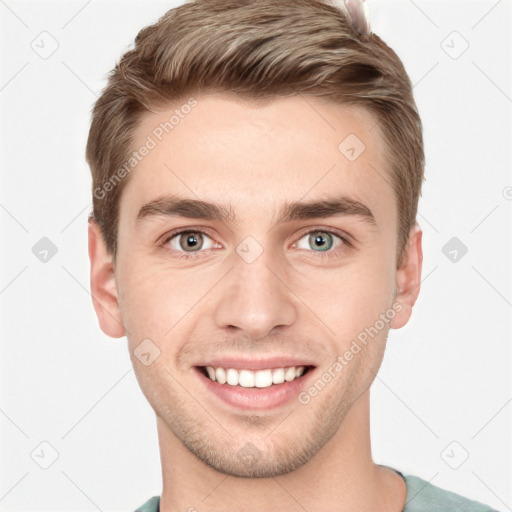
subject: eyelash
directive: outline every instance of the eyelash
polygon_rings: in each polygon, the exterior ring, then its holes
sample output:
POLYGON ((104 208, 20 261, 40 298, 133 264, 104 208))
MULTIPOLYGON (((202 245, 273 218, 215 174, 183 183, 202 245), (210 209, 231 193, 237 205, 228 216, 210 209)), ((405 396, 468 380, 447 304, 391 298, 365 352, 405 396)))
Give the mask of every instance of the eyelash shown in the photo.
MULTIPOLYGON (((299 238, 298 241, 302 239, 306 235, 318 232, 324 233, 335 236, 341 240, 342 244, 338 249, 326 251, 310 251, 319 254, 319 258, 328 259, 338 257, 347 247, 352 249, 353 245, 347 238, 333 231, 319 227, 314 227, 302 233, 299 238)), ((205 235, 212 239, 214 238, 204 229, 189 228, 178 229, 169 233, 159 245, 163 249, 167 251, 175 252, 175 250, 166 248, 166 246, 172 239, 181 234, 186 233, 197 233, 205 235)), ((201 251, 188 253, 180 253, 177 257, 178 259, 187 260, 199 258, 203 256, 191 255, 194 254, 209 253, 212 249, 203 250, 201 251)))

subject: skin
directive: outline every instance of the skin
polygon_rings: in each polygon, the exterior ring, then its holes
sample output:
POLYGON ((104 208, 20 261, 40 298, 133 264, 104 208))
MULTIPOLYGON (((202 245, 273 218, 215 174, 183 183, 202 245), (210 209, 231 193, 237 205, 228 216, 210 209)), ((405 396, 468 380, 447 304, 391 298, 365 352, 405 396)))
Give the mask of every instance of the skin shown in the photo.
MULTIPOLYGON (((163 475, 160 511, 252 511, 271 510, 402 511, 406 495, 405 482, 395 473, 372 462, 369 428, 369 388, 381 364, 389 328, 397 329, 407 324, 419 292, 422 265, 421 230, 417 224, 411 231, 403 265, 397 269, 397 213, 394 192, 382 175, 389 172, 383 156, 383 142, 371 114, 360 107, 332 104, 313 97, 293 96, 261 104, 223 94, 197 96, 198 106, 135 167, 121 197, 117 257, 114 263, 93 220, 89 225, 89 248, 93 302, 101 329, 111 337, 127 336, 131 360, 141 389, 156 413, 163 475), (278 408, 258 412, 232 408, 204 389, 193 367, 201 359, 218 354, 303 356, 314 363, 318 377, 325 373, 361 332, 394 306, 400 309, 378 334, 306 405, 294 400, 278 408), (275 225, 276 213, 286 201, 322 199, 335 195, 350 196, 371 209, 377 226, 351 215, 301 220, 275 225), (237 221, 223 222, 160 215, 136 221, 140 206, 165 194, 230 204, 237 221), (202 248, 191 249, 180 235, 163 245, 164 236, 176 228, 207 229, 202 248), (351 247, 333 235, 330 259, 309 238, 308 231, 349 235, 351 247), (264 252, 250 265, 239 256, 235 248, 249 235, 257 240, 264 252), (337 148, 349 134, 355 134, 367 147, 352 163, 337 148), (151 339, 161 354, 147 367, 133 353, 143 339, 151 339), (258 462, 250 466, 236 455, 250 442, 258 449, 258 462), (192 255, 192 260, 179 259, 182 254, 192 255)), ((137 130, 133 147, 140 147, 158 124, 168 119, 176 104, 157 113, 146 113, 137 130)))

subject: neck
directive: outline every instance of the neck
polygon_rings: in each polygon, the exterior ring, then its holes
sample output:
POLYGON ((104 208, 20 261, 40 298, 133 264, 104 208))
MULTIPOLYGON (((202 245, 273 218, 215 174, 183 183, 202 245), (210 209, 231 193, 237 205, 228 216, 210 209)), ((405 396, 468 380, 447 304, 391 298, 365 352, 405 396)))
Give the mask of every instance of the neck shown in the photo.
POLYGON ((404 481, 395 473, 374 463, 372 459, 369 426, 369 390, 352 405, 339 429, 315 455, 293 472, 273 478, 240 478, 218 472, 195 457, 168 428, 161 418, 157 417, 158 434, 162 467, 163 487, 160 503, 160 512, 195 511, 225 512, 235 510, 243 510, 249 512, 264 510, 278 510, 285 512, 302 509, 310 511, 329 510, 338 512, 363 511, 401 512, 405 503, 406 491, 404 481))

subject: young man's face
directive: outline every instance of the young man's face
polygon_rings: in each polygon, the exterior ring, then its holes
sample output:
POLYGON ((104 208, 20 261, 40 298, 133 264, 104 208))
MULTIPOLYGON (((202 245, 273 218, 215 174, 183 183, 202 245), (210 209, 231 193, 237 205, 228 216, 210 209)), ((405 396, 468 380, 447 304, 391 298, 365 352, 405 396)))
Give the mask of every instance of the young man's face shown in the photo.
POLYGON ((421 265, 421 230, 413 230, 407 264, 397 272, 397 209, 388 168, 375 119, 364 109, 324 103, 309 96, 288 97, 263 106, 222 95, 196 97, 198 104, 159 143, 154 130, 167 121, 179 104, 160 114, 147 113, 138 127, 133 148, 140 148, 151 138, 157 142, 132 172, 122 194, 115 279, 108 280, 109 259, 93 225, 91 231, 93 262, 93 293, 104 306, 96 306, 102 329, 111 336, 127 335, 131 357, 140 386, 159 419, 159 433, 170 443, 179 443, 208 465, 227 474, 250 477, 274 476, 294 470, 306 462, 329 441, 357 434, 357 416, 382 360, 388 330, 406 324, 417 295, 421 265), (295 380, 266 387, 248 387, 211 381, 200 369, 207 366, 263 371, 244 372, 243 382, 250 386, 252 375, 263 386, 273 377, 279 382, 282 368, 305 366, 311 370, 295 380), (221 220, 191 214, 170 215, 163 213, 170 199, 214 203, 231 215, 221 220), (285 215, 290 204, 340 200, 339 213, 315 208, 316 215, 285 215), (160 209, 143 206, 161 199, 160 209), (174 230, 185 231, 171 237, 174 230))

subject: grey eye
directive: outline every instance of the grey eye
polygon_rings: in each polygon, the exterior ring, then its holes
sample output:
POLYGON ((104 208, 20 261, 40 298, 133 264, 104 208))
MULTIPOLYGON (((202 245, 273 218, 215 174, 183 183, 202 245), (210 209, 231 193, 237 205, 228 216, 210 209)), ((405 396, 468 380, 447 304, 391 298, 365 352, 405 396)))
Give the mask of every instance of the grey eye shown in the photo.
POLYGON ((342 241, 340 237, 332 233, 324 231, 317 230, 306 234, 297 242, 297 248, 304 249, 312 249, 316 252, 322 252, 330 250, 334 245, 336 237, 342 244, 342 241), (302 241, 306 241, 305 242, 301 244, 302 241))

